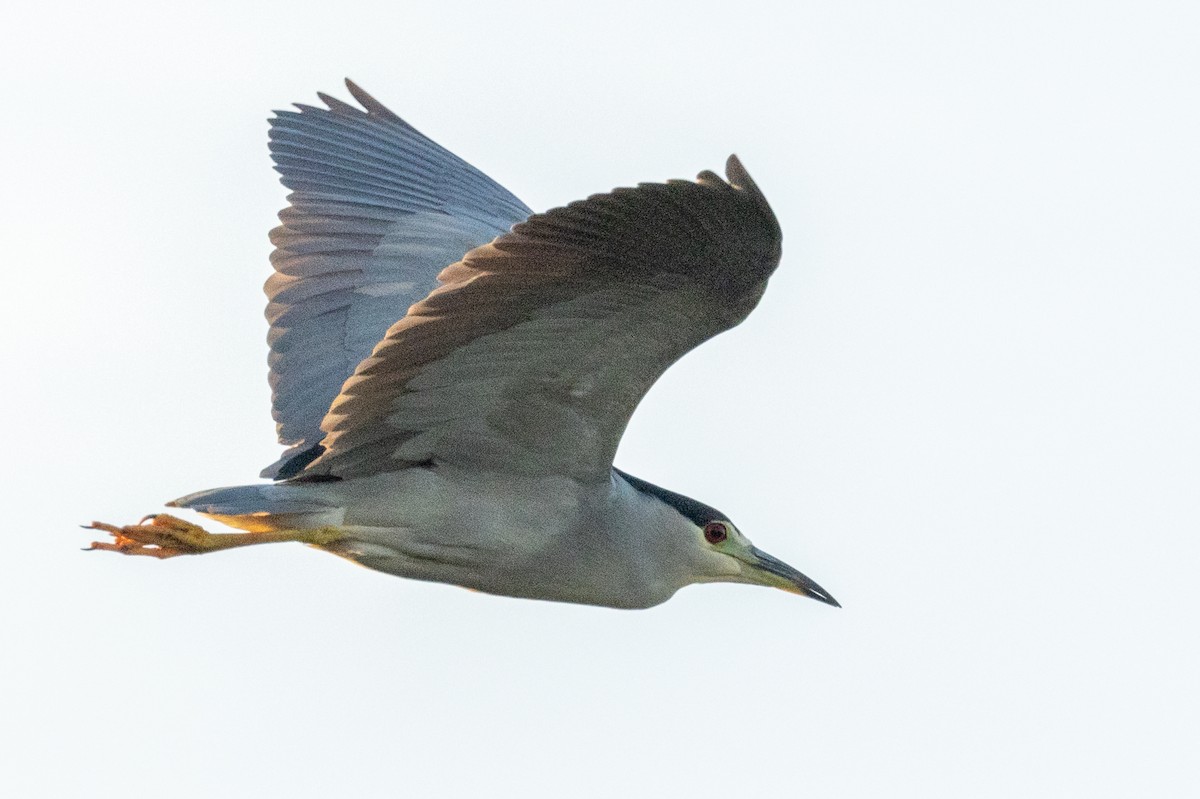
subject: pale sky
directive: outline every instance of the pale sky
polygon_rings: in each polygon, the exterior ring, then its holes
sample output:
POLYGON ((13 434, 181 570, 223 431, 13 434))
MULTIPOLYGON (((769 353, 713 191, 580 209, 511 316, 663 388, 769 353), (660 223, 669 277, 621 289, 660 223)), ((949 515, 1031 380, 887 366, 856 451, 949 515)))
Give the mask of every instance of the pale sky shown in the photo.
POLYGON ((1197 569, 1200 563, 1200 8, 1188 2, 426 3, 426 2, 11 3, 0 14, 3 111, 3 411, 7 548, 0 560, 0 795, 26 797, 715 797, 760 795, 842 797, 1186 797, 1200 786, 1200 714, 1197 569), (737 152, 771 202, 784 228, 784 258, 763 303, 744 325, 690 354, 657 385, 633 419, 617 463, 627 471, 724 509, 756 543, 812 576, 845 605, 839 610, 777 591, 737 585, 689 587, 655 610, 630 612, 500 598, 389 577, 292 544, 161 562, 85 552, 90 519, 129 523, 192 490, 249 482, 279 454, 269 413, 262 283, 269 273, 267 232, 284 200, 265 147, 268 112, 325 91, 345 98, 344 76, 540 210, 622 185, 696 175, 737 152))

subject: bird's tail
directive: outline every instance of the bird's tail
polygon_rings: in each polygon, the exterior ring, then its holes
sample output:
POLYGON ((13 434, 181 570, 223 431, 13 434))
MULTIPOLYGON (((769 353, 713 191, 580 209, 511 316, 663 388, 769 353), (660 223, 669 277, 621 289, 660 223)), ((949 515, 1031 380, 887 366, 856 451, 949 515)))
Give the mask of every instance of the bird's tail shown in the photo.
POLYGON ((294 484, 266 484, 225 487, 199 491, 166 503, 170 507, 191 509, 233 527, 253 532, 283 529, 304 529, 340 525, 344 518, 344 507, 327 482, 294 484))

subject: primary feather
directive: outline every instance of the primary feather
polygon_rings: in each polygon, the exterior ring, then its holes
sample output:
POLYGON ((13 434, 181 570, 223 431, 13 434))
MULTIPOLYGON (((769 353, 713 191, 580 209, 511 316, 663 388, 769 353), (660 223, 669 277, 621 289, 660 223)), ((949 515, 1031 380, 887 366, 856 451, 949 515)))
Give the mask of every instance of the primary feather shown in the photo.
POLYGON ((396 320, 437 286, 436 275, 470 249, 491 240, 531 213, 526 205, 482 173, 418 132, 351 82, 346 83, 365 111, 322 94, 328 109, 297 104, 298 111, 277 111, 270 128, 270 149, 283 184, 293 191, 271 236, 275 273, 266 283, 273 410, 280 442, 292 448, 262 476, 286 477, 297 472, 323 437, 320 423, 343 384, 396 320))

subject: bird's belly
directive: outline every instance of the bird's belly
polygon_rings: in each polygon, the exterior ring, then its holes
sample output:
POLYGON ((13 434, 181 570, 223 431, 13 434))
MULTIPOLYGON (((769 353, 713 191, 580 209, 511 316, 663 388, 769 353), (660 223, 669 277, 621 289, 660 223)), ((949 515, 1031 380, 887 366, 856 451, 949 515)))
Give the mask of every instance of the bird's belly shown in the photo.
POLYGON ((606 542, 587 535, 582 523, 588 499, 577 485, 563 478, 519 480, 509 476, 460 478, 444 471, 410 470, 365 487, 346 513, 345 538, 325 549, 378 571, 414 579, 449 583, 493 594, 620 607, 645 607, 667 599, 639 582, 639 574, 619 552, 607 551, 606 542))

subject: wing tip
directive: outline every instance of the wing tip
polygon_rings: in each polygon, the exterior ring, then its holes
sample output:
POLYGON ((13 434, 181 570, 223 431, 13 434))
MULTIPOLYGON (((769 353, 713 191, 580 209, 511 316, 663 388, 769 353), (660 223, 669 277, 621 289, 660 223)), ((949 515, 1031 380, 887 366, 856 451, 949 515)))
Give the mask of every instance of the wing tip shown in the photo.
POLYGON ((344 80, 347 89, 353 97, 366 111, 369 116, 374 116, 402 124, 407 125, 400 117, 385 106, 351 79, 347 76, 344 80))
POLYGON ((755 204, 772 225, 778 236, 781 231, 781 227, 775 214, 765 196, 744 166, 740 158, 735 154, 730 154, 726 161, 725 170, 728 182, 734 189, 745 193, 755 204))
MULTIPOLYGON (((415 132, 414 128, 347 76, 343 81, 350 94, 363 108, 357 107, 325 92, 317 91, 316 95, 327 107, 323 107, 297 102, 291 104, 301 114, 324 114, 331 113, 344 116, 373 118, 399 124, 415 132)), ((271 123, 284 116, 295 116, 297 112, 290 109, 276 109, 271 112, 277 116, 268 119, 271 123)))
POLYGON ((317 96, 327 107, 296 102, 292 104, 294 109, 275 109, 272 116, 268 118, 269 136, 274 140, 278 131, 293 124, 303 126, 314 117, 327 115, 364 122, 375 122, 397 127, 416 137, 430 141, 426 136, 363 89, 349 77, 343 79, 349 92, 362 108, 353 105, 324 92, 317 91, 317 96))
POLYGON ((363 116, 367 113, 360 109, 326 93, 318 91, 317 96, 327 105, 328 109, 332 112, 350 116, 363 116))
POLYGON ((726 176, 730 183, 736 187, 744 187, 747 183, 754 184, 737 154, 733 153, 728 156, 725 166, 726 176))

